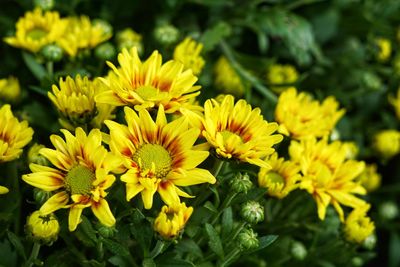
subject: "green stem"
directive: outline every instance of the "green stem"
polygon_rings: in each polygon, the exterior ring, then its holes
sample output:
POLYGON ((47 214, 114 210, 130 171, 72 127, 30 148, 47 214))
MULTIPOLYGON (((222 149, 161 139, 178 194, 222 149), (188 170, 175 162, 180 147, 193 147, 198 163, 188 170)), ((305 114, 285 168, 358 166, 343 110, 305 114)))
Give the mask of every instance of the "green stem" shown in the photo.
POLYGON ((13 187, 10 191, 12 190, 13 196, 15 196, 15 203, 16 207, 14 219, 14 228, 15 234, 18 234, 20 229, 20 224, 21 220, 20 218, 21 214, 20 209, 21 211, 21 202, 20 183, 18 173, 17 165, 16 162, 12 162, 7 164, 7 172, 9 175, 10 179, 12 179, 13 187))
POLYGON ((229 266, 232 260, 234 260, 236 256, 238 256, 239 253, 240 255, 240 249, 237 247, 235 248, 229 253, 225 259, 221 264, 220 266, 222 267, 229 266))
POLYGON ((222 168, 224 165, 225 161, 218 159, 217 158, 213 168, 213 173, 214 177, 218 178, 217 177, 220 172, 221 172, 222 168))
POLYGON ((54 69, 54 65, 53 61, 50 61, 46 63, 46 68, 49 76, 52 81, 53 79, 54 69))
POLYGON ((33 266, 39 254, 40 249, 41 245, 37 242, 34 242, 32 250, 28 260, 26 266, 29 267, 33 266))
POLYGON ((214 217, 211 222, 212 225, 214 225, 217 221, 220 216, 227 207, 229 207, 232 201, 237 195, 239 193, 234 192, 230 192, 228 196, 225 199, 219 211, 214 217))
POLYGON ((237 236, 247 224, 247 222, 242 222, 236 229, 236 230, 232 235, 227 238, 228 241, 229 239, 227 246, 233 242, 233 240, 234 242, 237 236))
POLYGON ((161 253, 167 248, 166 245, 165 241, 159 240, 158 240, 155 247, 154 248, 151 252, 149 257, 152 259, 153 259, 159 255, 161 253))

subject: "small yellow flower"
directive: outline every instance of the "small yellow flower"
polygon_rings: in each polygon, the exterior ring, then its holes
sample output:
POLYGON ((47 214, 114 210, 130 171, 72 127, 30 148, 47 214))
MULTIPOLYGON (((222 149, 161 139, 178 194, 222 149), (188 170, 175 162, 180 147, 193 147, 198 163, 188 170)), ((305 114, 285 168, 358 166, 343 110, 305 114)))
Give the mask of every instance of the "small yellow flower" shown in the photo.
POLYGON ((389 95, 388 99, 390 104, 394 107, 397 118, 400 120, 400 87, 397 91, 397 93, 396 97, 389 95))
POLYGON ((234 97, 230 95, 226 95, 221 104, 213 99, 207 100, 204 105, 204 116, 203 127, 204 125, 203 135, 207 141, 215 150, 218 156, 227 159, 234 159, 267 168, 270 168, 269 164, 263 159, 271 154, 275 151, 272 146, 282 141, 282 135, 277 134, 273 134, 278 128, 277 123, 268 123, 263 117, 259 108, 252 109, 251 105, 242 99, 234 103, 234 97))
POLYGON ((29 11, 25 13, 25 16, 19 19, 16 25, 16 36, 3 38, 5 42, 12 46, 25 49, 36 53, 43 47, 48 44, 54 43, 56 41, 63 35, 67 23, 65 19, 60 19, 60 16, 58 12, 52 12, 48 11, 44 12, 41 9, 37 8, 33 11, 29 11))
POLYGON ((275 111, 275 119, 280 125, 279 131, 284 134, 289 135, 293 138, 300 139, 310 137, 321 137, 329 135, 332 130, 335 126, 337 122, 345 113, 344 109, 338 110, 339 103, 331 96, 327 98, 321 103, 317 100, 313 100, 311 96, 303 92, 297 93, 296 89, 292 87, 281 94, 278 101, 275 111))
POLYGON ((180 43, 176 47, 174 51, 173 58, 175 60, 182 63, 186 69, 191 69, 194 75, 199 75, 204 67, 205 62, 203 58, 202 58, 200 54, 203 47, 203 44, 197 42, 191 38, 187 37, 180 43))
POLYGON ((369 192, 375 191, 380 186, 381 182, 381 176, 377 171, 377 165, 375 164, 367 164, 365 169, 360 175, 358 178, 360 181, 362 186, 369 192))
POLYGON ((139 110, 138 114, 128 107, 124 107, 127 126, 111 121, 104 122, 110 130, 110 150, 124 159, 124 169, 128 171, 121 176, 121 180, 126 183, 126 196, 127 202, 140 192, 146 209, 151 209, 153 202, 153 196, 157 191, 168 206, 180 202, 179 196, 186 197, 191 197, 178 187, 205 183, 215 183, 216 178, 207 170, 196 167, 209 156, 208 151, 196 150, 193 146, 199 135, 199 129, 190 128, 187 120, 183 117, 168 123, 166 117, 162 104, 160 105, 155 122, 151 117, 148 111, 144 109, 139 110))
POLYGON ((105 85, 98 79, 92 81, 85 77, 81 78, 78 74, 74 79, 68 76, 64 81, 61 77, 59 81, 59 86, 53 84, 52 92, 48 92, 48 96, 61 114, 59 121, 62 126, 67 129, 72 130, 79 126, 84 126, 89 125, 95 128, 100 128, 104 120, 112 118, 111 114, 114 109, 113 106, 105 104, 95 103, 94 99, 96 95, 106 90, 105 85))
POLYGON ((74 57, 77 55, 80 50, 87 49, 91 49, 102 43, 106 41, 112 37, 112 31, 105 27, 103 27, 102 23, 93 23, 88 16, 82 16, 80 17, 74 17, 68 18, 68 23, 65 32, 62 37, 57 40, 57 42, 66 52, 69 56, 74 57))
POLYGON ((2 99, 9 102, 17 102, 20 98, 21 91, 19 82, 17 78, 10 76, 9 78, 1 79, 0 80, 0 99, 2 99))
POLYGON ((361 186, 357 178, 363 171, 365 167, 365 163, 346 158, 346 148, 342 143, 338 141, 328 144, 326 137, 318 142, 315 138, 309 138, 298 141, 292 141, 289 148, 289 153, 292 161, 296 162, 300 166, 303 177, 300 184, 300 188, 307 190, 315 200, 317 204, 319 219, 324 220, 327 208, 331 203, 338 213, 342 222, 344 219, 344 212, 340 205, 350 206, 354 208, 362 205, 366 202, 353 194, 366 194, 365 188, 361 186))
POLYGON ((112 69, 107 78, 103 80, 107 87, 106 91, 96 96, 95 100, 99 103, 104 103, 116 106, 123 106, 127 105, 133 107, 137 110, 143 108, 155 108, 163 104, 166 113, 173 113, 179 111, 180 107, 186 104, 193 98, 200 94, 199 90, 201 86, 193 86, 197 79, 189 70, 183 71, 184 66, 180 63, 172 60, 162 64, 162 59, 160 54, 156 51, 144 62, 140 61, 137 51, 137 47, 132 47, 129 53, 125 48, 118 56, 119 67, 114 66, 111 62, 106 62, 112 69))
POLYGON ((33 132, 32 128, 28 127, 28 123, 25 121, 19 122, 18 119, 13 116, 10 105, 6 104, 0 108, 0 163, 3 162, 11 161, 18 158, 22 152, 22 148, 26 145, 32 140, 33 132))
POLYGON ((191 215, 193 211, 193 207, 186 207, 186 203, 177 203, 170 206, 163 206, 161 211, 157 217, 154 222, 154 228, 163 238, 168 239, 172 239, 178 236, 184 227, 191 215))
POLYGON ((135 46, 137 49, 139 54, 142 54, 143 51, 142 36, 130 28, 126 28, 116 34, 116 38, 118 46, 118 48, 121 52, 124 48, 129 49, 135 46))
POLYGON ((299 184, 297 183, 301 180, 300 170, 299 166, 293 162, 287 161, 283 158, 278 158, 278 154, 274 153, 271 157, 265 161, 272 167, 270 168, 261 168, 258 175, 258 182, 260 187, 267 188, 268 195, 281 199, 285 197, 292 191, 298 188, 299 184))
POLYGON ((274 64, 268 69, 266 77, 268 83, 271 84, 271 89, 274 91, 279 93, 284 91, 284 90, 288 89, 298 80, 299 76, 299 75, 295 67, 291 65, 274 64))
POLYGON ((356 158, 359 151, 358 147, 355 142, 354 142, 348 141, 350 142, 342 142, 342 144, 345 148, 346 152, 346 159, 354 159, 356 158))
POLYGON ((383 159, 388 159, 394 156, 400 152, 400 133, 399 131, 388 129, 390 130, 383 130, 377 133, 374 137, 373 145, 374 149, 378 152, 383 159))
POLYGON ((52 214, 43 215, 40 211, 34 211, 27 219, 26 225, 26 229, 28 236, 37 241, 44 243, 49 243, 54 241, 57 239, 60 228, 57 218, 52 214))
POLYGON ((225 93, 232 94, 237 96, 241 96, 244 94, 246 86, 242 81, 239 75, 238 75, 225 57, 221 56, 217 61, 214 67, 214 72, 215 78, 214 82, 216 87, 220 90, 225 93))
POLYGON ((0 186, 0 195, 3 194, 5 194, 9 192, 8 188, 4 187, 5 186, 0 186))
POLYGON ((390 58, 392 50, 392 46, 390 40, 385 38, 379 38, 375 39, 375 45, 376 45, 378 50, 376 56, 377 60, 381 62, 385 62, 390 58))
POLYGON ((367 216, 367 213, 370 208, 370 204, 366 204, 359 207, 357 207, 350 213, 346 219, 344 227, 344 232, 345 236, 348 241, 360 244, 363 243, 366 238, 372 234, 375 228, 373 221, 367 216))
POLYGON ((113 226, 115 223, 115 219, 105 198, 107 194, 106 190, 111 187, 115 180, 115 176, 109 173, 116 171, 122 163, 120 159, 109 152, 102 145, 102 135, 99 129, 92 129, 88 135, 80 128, 76 128, 75 136, 65 129, 61 130, 65 137, 65 142, 59 135, 53 135, 49 138, 56 149, 43 148, 39 153, 51 162, 54 167, 48 167, 33 163, 29 166, 32 172, 21 177, 27 183, 33 186, 48 192, 56 192, 41 206, 40 211, 43 215, 47 215, 61 208, 70 208, 68 222, 70 231, 74 231, 80 222, 81 214, 84 208, 90 207, 95 216, 99 219, 101 223, 107 226, 113 226))

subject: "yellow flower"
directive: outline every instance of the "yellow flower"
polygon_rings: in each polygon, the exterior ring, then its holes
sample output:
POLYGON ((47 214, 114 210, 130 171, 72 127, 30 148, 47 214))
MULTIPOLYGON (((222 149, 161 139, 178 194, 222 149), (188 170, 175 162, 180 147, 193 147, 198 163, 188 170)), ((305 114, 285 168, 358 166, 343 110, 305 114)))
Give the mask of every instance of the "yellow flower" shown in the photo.
POLYGON ((22 148, 26 145, 32 140, 33 132, 32 128, 28 127, 28 123, 25 121, 19 122, 18 119, 13 116, 10 105, 6 104, 0 108, 0 163, 3 162, 11 161, 18 158, 22 152, 22 148))
POLYGON ((275 112, 275 119, 280 125, 280 132, 296 139, 300 139, 308 137, 321 137, 329 135, 339 119, 343 116, 345 112, 344 109, 338 110, 338 103, 333 96, 326 98, 321 104, 318 100, 313 100, 311 96, 303 92, 298 94, 296 89, 292 87, 281 94, 278 101, 275 112))
POLYGON ((101 43, 106 41, 112 37, 112 31, 105 27, 103 27, 102 23, 93 23, 88 16, 82 16, 80 17, 74 17, 68 18, 68 24, 65 33, 62 37, 57 40, 58 44, 66 51, 69 56, 75 57, 81 49, 91 49, 95 47, 101 43))
POLYGON ((52 86, 52 92, 48 92, 48 96, 61 114, 59 121, 62 126, 70 130, 74 130, 76 127, 89 125, 95 128, 100 128, 102 123, 106 119, 112 118, 111 114, 114 109, 113 106, 105 104, 95 103, 94 99, 96 95, 106 90, 105 85, 98 79, 91 81, 86 77, 81 78, 78 74, 74 79, 69 76, 64 80, 60 77, 59 84, 59 88, 56 84, 52 86))
POLYGON ((5 186, 0 186, 0 195, 3 194, 5 194, 9 192, 8 188, 4 187, 5 186))
POLYGON ((258 182, 260 187, 267 188, 268 195, 281 199, 285 197, 292 191, 298 188, 299 184, 297 182, 301 180, 300 169, 294 162, 287 161, 283 158, 278 158, 278 154, 274 152, 267 161, 271 168, 261 168, 258 174, 258 182))
POLYGON ((377 60, 381 62, 385 62, 390 58, 391 54, 392 47, 390 40, 385 38, 379 38, 375 39, 375 45, 376 45, 378 50, 376 56, 377 60))
POLYGON ((208 143, 214 148, 218 156, 227 159, 235 159, 262 167, 270 168, 269 164, 262 159, 276 151, 272 147, 283 140, 282 135, 276 134, 272 135, 278 128, 277 123, 268 123, 263 117, 259 108, 253 109, 245 100, 241 99, 234 105, 234 97, 230 95, 226 95, 221 104, 213 99, 208 99, 205 103, 203 136, 207 139, 208 143))
POLYGON ((162 59, 160 54, 156 50, 143 64, 139 58, 136 47, 132 47, 129 53, 125 48, 118 56, 118 60, 120 64, 119 68, 115 67, 111 62, 106 62, 112 69, 107 79, 102 79, 106 85, 108 90, 96 96, 95 100, 99 103, 105 103, 117 106, 122 106, 126 105, 134 107, 136 109, 157 107, 163 105, 166 113, 173 113, 179 110, 180 107, 199 94, 200 86, 193 86, 197 79, 190 70, 184 71, 181 63, 171 60, 162 65, 162 59))
POLYGON ((215 77, 214 82, 216 87, 220 90, 225 93, 232 94, 238 96, 242 96, 245 91, 245 85, 239 76, 235 71, 226 58, 222 56, 217 61, 214 67, 214 73, 215 77))
POLYGON ((294 66, 290 65, 273 64, 268 70, 266 76, 267 82, 271 84, 271 89, 274 91, 279 93, 285 90, 290 88, 291 87, 286 85, 294 84, 297 80, 298 80, 299 76, 298 72, 294 66))
POLYGON ((388 99, 390 104, 394 107, 397 118, 400 119, 400 87, 397 91, 397 93, 396 97, 389 95, 388 99))
POLYGON ((346 159, 346 148, 339 140, 329 144, 326 139, 318 141, 314 138, 310 138, 299 141, 292 141, 289 148, 289 153, 293 162, 299 163, 303 177, 299 187, 305 189, 310 193, 317 203, 318 215, 322 221, 325 217, 327 206, 332 204, 338 213, 342 222, 344 219, 343 211, 340 205, 350 206, 354 208, 364 204, 366 202, 353 194, 366 194, 365 188, 361 186, 357 178, 364 169, 365 165, 364 162, 346 159))
POLYGON ((163 206, 161 211, 157 217, 154 222, 154 228, 163 238, 168 239, 172 239, 179 235, 186 223, 190 217, 193 211, 193 207, 186 207, 186 203, 177 203, 170 206, 163 206))
POLYGON ((371 192, 375 190, 380 187, 381 181, 381 176, 377 171, 377 165, 375 164, 367 164, 365 169, 360 175, 358 178, 360 181, 362 186, 369 192, 371 192))
POLYGON ((370 208, 370 204, 366 204, 359 207, 357 207, 350 213, 346 219, 344 227, 344 232, 345 236, 348 241, 360 244, 364 242, 365 239, 372 234, 375 228, 374 224, 371 220, 366 214, 370 208))
POLYGON ((168 123, 162 104, 158 111, 156 120, 154 122, 147 110, 142 109, 137 113, 128 107, 125 107, 125 118, 127 122, 127 126, 119 124, 113 121, 104 122, 110 130, 110 148, 115 154, 124 158, 124 165, 127 172, 121 176, 121 180, 126 183, 126 196, 127 202, 140 192, 146 209, 151 209, 153 202, 153 196, 157 191, 167 205, 180 202, 179 196, 191 197, 177 186, 187 186, 204 183, 215 183, 215 177, 207 170, 196 167, 209 156, 209 152, 196 150, 193 146, 199 135, 199 129, 190 128, 187 120, 183 117, 168 123))
POLYGON ((40 211, 44 216, 62 208, 69 208, 69 230, 74 231, 80 222, 81 214, 84 208, 90 207, 95 216, 99 219, 101 223, 107 226, 113 226, 115 223, 115 219, 105 198, 107 194, 106 190, 115 182, 115 176, 109 173, 116 170, 122 163, 120 159, 109 152, 101 145, 102 137, 100 130, 94 128, 88 135, 80 128, 76 128, 75 136, 65 129, 61 130, 65 137, 65 142, 59 135, 53 135, 49 138, 56 149, 42 148, 40 153, 52 163, 54 167, 49 167, 36 164, 30 164, 31 173, 21 176, 26 183, 48 192, 56 191, 40 208, 40 211))
POLYGON ((358 151, 359 150, 358 147, 355 142, 348 141, 350 142, 342 142, 342 145, 345 147, 346 151, 346 159, 355 159, 357 157, 358 151))
POLYGON ((26 227, 29 236, 35 240, 35 241, 39 241, 43 243, 47 243, 55 241, 57 239, 60 228, 57 218, 52 214, 44 215, 39 211, 35 211, 27 218, 26 227))
POLYGON ((395 130, 388 129, 390 130, 383 130, 377 133, 374 137, 373 145, 374 149, 378 152, 383 159, 388 159, 394 156, 400 152, 400 132, 399 132, 395 130))
POLYGON ((116 38, 119 50, 122 52, 123 48, 129 49, 134 46, 137 47, 138 53, 142 55, 143 50, 142 39, 142 35, 139 34, 130 28, 126 28, 123 30, 118 32, 116 36, 116 38))
POLYGON ((7 37, 3 40, 10 45, 16 47, 25 49, 36 53, 43 47, 48 44, 54 43, 57 40, 63 35, 66 25, 66 21, 60 18, 59 12, 52 12, 48 11, 44 12, 41 9, 37 8, 33 11, 29 11, 25 13, 25 16, 19 19, 16 25, 16 35, 12 37, 7 37))
POLYGON ((10 102, 17 102, 20 98, 21 91, 20 88, 19 82, 17 78, 10 76, 9 78, 1 79, 0 80, 0 98, 10 102))
POLYGON ((197 42, 191 38, 187 37, 180 43, 176 46, 173 55, 173 59, 183 64, 185 69, 191 69, 194 75, 200 74, 204 66, 205 62, 203 58, 202 58, 200 54, 203 47, 203 44, 197 42))

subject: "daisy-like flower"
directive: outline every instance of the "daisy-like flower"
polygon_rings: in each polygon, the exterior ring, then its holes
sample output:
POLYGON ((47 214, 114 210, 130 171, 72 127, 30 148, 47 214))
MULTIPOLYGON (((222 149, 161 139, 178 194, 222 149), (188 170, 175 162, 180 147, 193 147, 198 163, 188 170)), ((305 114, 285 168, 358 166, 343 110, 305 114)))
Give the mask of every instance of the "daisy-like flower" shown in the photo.
POLYGON ((17 78, 10 76, 9 78, 1 79, 0 80, 0 99, 11 102, 17 102, 20 98, 21 91, 19 82, 17 78))
POLYGON ((292 87, 281 94, 278 101, 275 112, 275 119, 280 125, 280 132, 296 139, 300 139, 308 137, 321 137, 329 135, 332 130, 335 126, 337 122, 345 113, 344 109, 338 110, 338 103, 334 97, 327 97, 321 104, 318 100, 313 100, 311 96, 303 92, 298 94, 296 89, 292 87))
POLYGON ((373 147, 378 154, 384 159, 389 159, 393 157, 399 153, 400 151, 400 132, 396 130, 392 129, 387 129, 389 130, 383 130, 375 134, 373 141, 373 147))
POLYGON ((204 126, 203 135, 209 144, 214 148, 217 155, 222 158, 229 159, 234 159, 267 168, 270 168, 269 164, 263 159, 271 154, 275 151, 272 146, 282 141, 282 135, 277 134, 273 134, 278 128, 278 123, 268 123, 263 117, 259 108, 253 109, 243 98, 234 105, 234 97, 230 95, 226 95, 220 103, 213 99, 207 100, 204 105, 204 126))
POLYGON ((106 190, 115 182, 115 176, 109 172, 115 171, 122 163, 120 159, 109 152, 102 145, 102 135, 99 129, 93 129, 88 135, 80 128, 76 128, 75 136, 65 129, 61 130, 65 137, 65 142, 59 135, 53 135, 49 138, 56 149, 43 148, 39 152, 51 162, 54 167, 48 167, 32 163, 30 166, 32 173, 24 175, 21 178, 27 183, 45 191, 55 193, 40 207, 40 211, 44 216, 62 208, 69 208, 69 230, 74 231, 80 222, 81 214, 84 208, 90 207, 95 216, 99 219, 101 223, 107 226, 113 226, 115 223, 115 219, 105 198, 107 194, 106 190))
POLYGON ((271 89, 276 92, 279 93, 285 90, 290 88, 290 86, 285 86, 285 85, 294 83, 298 80, 299 76, 299 75, 295 67, 291 65, 287 65, 275 64, 268 69, 266 77, 268 82, 272 84, 271 89))
POLYGON ((375 226, 373 222, 367 215, 367 213, 370 208, 369 203, 364 205, 356 208, 350 213, 346 219, 344 227, 344 231, 345 237, 348 241, 361 244, 369 236, 374 232, 375 226))
POLYGON ((10 45, 16 47, 25 49, 36 53, 43 47, 48 44, 54 43, 57 40, 63 35, 67 23, 65 19, 61 19, 59 13, 49 11, 43 12, 41 9, 37 8, 33 11, 29 11, 25 13, 25 16, 19 19, 16 25, 16 35, 12 37, 7 37, 3 40, 10 45))
POLYGON ((202 58, 200 54, 203 47, 203 44, 197 42, 191 38, 187 37, 180 43, 176 47, 173 55, 173 59, 180 62, 184 65, 185 69, 191 69, 194 75, 200 74, 204 66, 205 62, 203 58, 202 58))
POLYGON ((348 159, 346 159, 346 148, 341 142, 337 141, 329 144, 325 138, 319 141, 314 138, 310 138, 299 141, 292 141, 289 148, 289 152, 292 161, 296 162, 300 166, 303 177, 300 184, 300 188, 307 190, 315 200, 317 204, 319 219, 324 220, 327 207, 332 203, 342 222, 344 219, 344 214, 341 205, 343 205, 355 208, 365 204, 365 201, 354 195, 357 194, 366 194, 366 190, 361 185, 357 178, 364 169, 366 163, 348 159))
POLYGON ((112 118, 111 114, 115 107, 107 104, 95 103, 94 99, 96 95, 104 91, 106 86, 98 79, 92 81, 85 77, 81 78, 78 74, 74 79, 69 76, 64 80, 61 77, 59 81, 59 86, 55 85, 52 86, 52 92, 48 92, 48 96, 58 110, 61 116, 59 120, 60 124, 65 128, 73 131, 76 127, 89 125, 95 128, 100 128, 104 120, 112 118))
POLYGON ((246 86, 242 81, 240 77, 235 71, 226 58, 222 56, 217 61, 214 67, 214 73, 215 77, 214 81, 217 88, 223 92, 234 95, 239 96, 243 95, 245 91, 246 86))
POLYGON ((267 161, 271 168, 261 168, 258 175, 258 182, 260 187, 267 188, 268 195, 281 199, 285 197, 292 191, 299 187, 298 181, 301 179, 300 170, 299 166, 293 162, 287 161, 283 158, 278 158, 278 154, 274 152, 267 161))
POLYGON ((151 209, 153 202, 153 196, 157 191, 168 206, 180 202, 179 196, 191 197, 177 186, 188 186, 207 182, 215 184, 216 178, 207 170, 196 167, 209 156, 209 152, 196 150, 193 146, 199 135, 199 129, 190 128, 187 120, 183 117, 168 123, 162 105, 158 109, 156 121, 152 119, 148 111, 144 109, 139 110, 138 114, 127 106, 124 110, 127 126, 111 121, 104 121, 110 130, 110 148, 115 154, 124 158, 124 165, 127 172, 121 176, 121 180, 126 183, 126 196, 127 202, 140 192, 146 209, 151 209))
POLYGON ((58 44, 66 51, 69 56, 75 57, 81 49, 91 49, 102 43, 106 41, 112 37, 112 31, 111 26, 105 26, 103 22, 96 23, 91 21, 89 17, 85 16, 77 17, 68 18, 68 23, 66 28, 65 33, 62 37, 57 40, 58 44))
POLYGON ((157 217, 154 222, 154 228, 163 238, 168 239, 172 239, 179 235, 182 230, 190 217, 193 211, 193 207, 186 207, 186 203, 177 203, 170 206, 163 206, 161 211, 157 217))
POLYGON ((118 56, 118 60, 120 64, 118 68, 110 62, 106 62, 112 69, 107 79, 102 79, 107 86, 108 90, 100 94, 96 98, 96 102, 101 103, 106 103, 117 106, 130 106, 136 109, 157 107, 163 105, 166 113, 173 113, 179 110, 180 107, 199 94, 200 86, 193 86, 197 79, 190 70, 183 71, 184 66, 179 62, 172 60, 162 64, 162 59, 160 54, 156 51, 143 63, 139 58, 137 48, 133 47, 129 52, 125 48, 118 56))

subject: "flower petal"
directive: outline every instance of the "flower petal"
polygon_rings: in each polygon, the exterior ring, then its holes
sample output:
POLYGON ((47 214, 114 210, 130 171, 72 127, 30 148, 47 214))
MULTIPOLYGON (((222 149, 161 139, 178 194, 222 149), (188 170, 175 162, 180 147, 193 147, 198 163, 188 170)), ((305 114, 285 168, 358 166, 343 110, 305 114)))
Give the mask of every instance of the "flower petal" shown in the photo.
POLYGON ((109 207, 108 202, 104 199, 100 199, 99 202, 93 202, 91 207, 94 214, 100 221, 103 224, 109 227, 113 226, 114 225, 116 221, 109 207))
POLYGON ((45 215, 49 214, 59 209, 67 207, 67 205, 69 198, 68 194, 66 192, 62 191, 63 192, 56 193, 45 202, 40 209, 41 212, 45 215))
POLYGON ((71 232, 75 230, 76 230, 77 226, 81 221, 81 214, 83 210, 82 208, 74 205, 70 209, 68 221, 69 229, 71 232))

